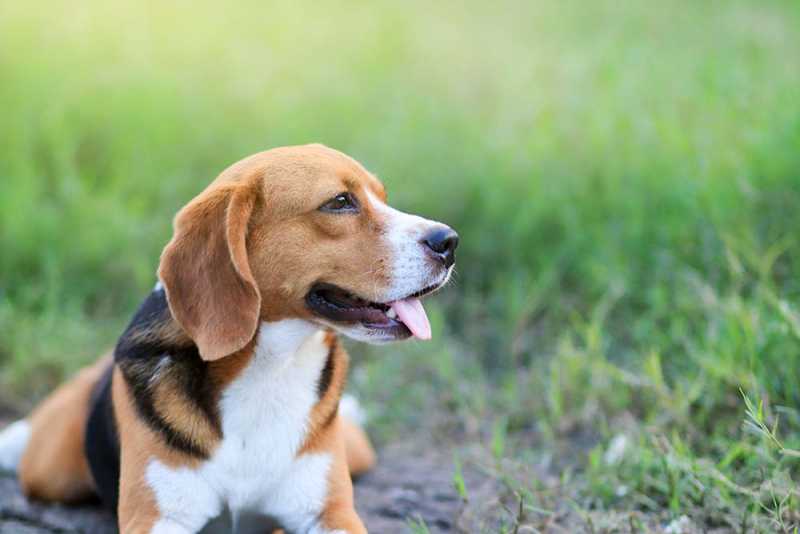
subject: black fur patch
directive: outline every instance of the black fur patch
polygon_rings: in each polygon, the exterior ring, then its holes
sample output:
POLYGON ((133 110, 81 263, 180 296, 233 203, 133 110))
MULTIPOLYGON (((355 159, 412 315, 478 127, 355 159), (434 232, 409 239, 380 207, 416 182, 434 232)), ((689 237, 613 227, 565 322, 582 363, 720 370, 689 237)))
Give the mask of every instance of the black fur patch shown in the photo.
POLYGON ((335 353, 337 346, 335 341, 331 348, 329 349, 326 361, 321 373, 317 386, 318 397, 321 401, 330 387, 335 367, 335 353))
POLYGON ((153 397, 154 386, 167 377, 206 418, 211 426, 221 435, 219 415, 214 404, 213 386, 208 375, 208 364, 201 359, 197 347, 188 340, 182 344, 160 338, 155 334, 168 322, 172 321, 164 290, 154 290, 146 299, 119 340, 115 352, 115 360, 129 386, 138 413, 143 420, 164 439, 167 444, 192 456, 203 459, 207 458, 209 452, 183 432, 169 424, 163 415, 156 410, 153 397))
POLYGON ((90 410, 85 429, 84 451, 99 495, 104 505, 116 512, 119 494, 120 462, 119 441, 112 403, 112 391, 113 363, 109 366, 93 389, 90 404, 90 410))
MULTIPOLYGON (((170 387, 178 387, 182 393, 221 435, 219 416, 214 405, 215 399, 208 373, 208 365, 199 355, 197 348, 190 340, 163 339, 164 326, 173 321, 163 290, 154 290, 145 300, 118 341, 114 355, 114 361, 128 385, 138 414, 168 445, 197 458, 206 459, 209 453, 189 436, 171 426, 154 405, 154 388, 161 380, 170 379, 170 387)), ((114 365, 110 365, 94 388, 90 403, 90 411, 85 431, 85 453, 99 494, 104 504, 116 512, 119 497, 120 447, 112 400, 112 381, 114 365)))
MULTIPOLYGON (((321 401, 325 396, 330 388, 336 368, 336 352, 338 349, 338 339, 334 341, 328 352, 325 364, 321 372, 317 387, 318 399, 321 401)), ((338 412, 339 402, 336 402, 326 417, 322 424, 322 428, 328 427, 334 420, 338 412)))

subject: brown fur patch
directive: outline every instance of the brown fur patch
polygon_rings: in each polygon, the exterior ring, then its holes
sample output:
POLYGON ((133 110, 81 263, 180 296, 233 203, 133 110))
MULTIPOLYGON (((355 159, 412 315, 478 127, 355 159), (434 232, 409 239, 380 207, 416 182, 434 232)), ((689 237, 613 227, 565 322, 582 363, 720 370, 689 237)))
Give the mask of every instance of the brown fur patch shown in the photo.
POLYGON ((322 525, 331 530, 341 530, 351 533, 363 533, 367 532, 354 507, 352 483, 349 471, 347 454, 342 433, 342 421, 338 416, 333 423, 318 433, 313 443, 309 443, 306 452, 328 452, 333 456, 328 476, 328 491, 321 517, 322 525))
POLYGON ((341 437, 344 441, 347 463, 351 476, 359 476, 371 470, 375 465, 377 460, 375 452, 364 430, 359 426, 348 418, 340 416, 340 431, 341 437))
POLYGON ((112 362, 108 354, 91 366, 83 369, 73 378, 59 387, 38 406, 29 417, 31 436, 19 467, 19 478, 23 491, 30 497, 49 501, 72 502, 83 500, 93 494, 94 484, 84 453, 84 430, 90 407, 89 402, 92 390, 102 374, 112 362))
POLYGON ((178 213, 175 220, 175 232, 173 238, 163 251, 159 271, 160 278, 164 284, 172 315, 195 342, 204 360, 216 360, 239 350, 253 338, 259 322, 260 295, 248 263, 245 240, 248 222, 255 201, 254 190, 243 186, 234 187, 216 181, 178 213))
POLYGON ((255 337, 243 348, 225 359, 209 362, 209 376, 212 381, 215 394, 214 404, 216 404, 225 388, 237 378, 252 359, 256 343, 255 337))
POLYGON ((210 455, 221 439, 221 431, 213 425, 206 414, 199 410, 196 405, 186 394, 175 380, 168 375, 155 385, 152 399, 154 409, 171 428, 187 438, 200 450, 204 452, 206 456, 210 455))
POLYGON ((195 469, 201 464, 198 460, 169 447, 138 417, 130 395, 130 391, 119 369, 115 369, 112 390, 114 411, 119 427, 121 452, 120 493, 118 516, 120 531, 127 533, 149 533, 160 516, 153 489, 146 483, 145 472, 149 462, 156 459, 171 467, 184 467, 195 469))

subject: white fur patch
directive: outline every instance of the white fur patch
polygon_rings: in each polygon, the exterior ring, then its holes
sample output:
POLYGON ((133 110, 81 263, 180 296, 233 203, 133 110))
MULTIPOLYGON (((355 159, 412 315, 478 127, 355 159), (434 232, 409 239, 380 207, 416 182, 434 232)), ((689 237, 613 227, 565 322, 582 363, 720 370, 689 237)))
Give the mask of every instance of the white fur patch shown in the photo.
POLYGON ((223 434, 223 440, 210 459, 195 470, 186 468, 174 469, 156 460, 151 461, 146 470, 146 480, 154 491, 162 519, 156 525, 155 532, 197 531, 211 519, 228 509, 233 517, 255 513, 274 517, 292 532, 315 532, 327 493, 327 477, 331 461, 329 454, 297 454, 306 437, 309 413, 317 401, 317 383, 328 354, 324 331, 302 319, 262 324, 253 358, 243 372, 223 392, 219 405, 223 434))
POLYGON ((422 289, 441 282, 446 277, 447 273, 434 266, 421 242, 426 233, 443 224, 397 210, 389 206, 373 195, 368 193, 372 207, 386 218, 387 238, 391 247, 393 261, 391 278, 392 282, 385 295, 383 300, 387 302, 404 298, 422 289))
POLYGON ((15 472, 26 448, 30 437, 30 425, 28 421, 24 420, 20 420, 10 425, 0 432, 0 471, 8 471, 15 472))
POLYGON ((342 396, 339 406, 339 413, 353 422, 360 426, 364 426, 367 420, 366 413, 355 396, 347 394, 342 396))

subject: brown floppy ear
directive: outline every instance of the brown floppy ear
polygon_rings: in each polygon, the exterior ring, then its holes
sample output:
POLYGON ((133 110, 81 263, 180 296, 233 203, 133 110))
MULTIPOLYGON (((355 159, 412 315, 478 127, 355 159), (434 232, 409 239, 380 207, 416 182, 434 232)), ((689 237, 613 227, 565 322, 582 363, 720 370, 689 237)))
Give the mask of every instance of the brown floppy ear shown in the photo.
POLYGON ((261 297, 249 266, 246 245, 247 226, 255 203, 255 195, 252 188, 236 184, 227 184, 220 187, 207 189, 181 210, 174 220, 174 235, 162 253, 158 272, 165 289, 169 307, 174 318, 197 345, 201 357, 208 361, 220 359, 243 348, 254 336, 259 322, 261 297))

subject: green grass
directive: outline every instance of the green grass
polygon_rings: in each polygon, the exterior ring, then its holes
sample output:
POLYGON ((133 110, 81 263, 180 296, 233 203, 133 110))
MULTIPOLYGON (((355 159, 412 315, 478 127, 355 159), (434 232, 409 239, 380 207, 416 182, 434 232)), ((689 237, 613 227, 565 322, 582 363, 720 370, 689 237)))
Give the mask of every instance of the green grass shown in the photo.
POLYGON ((24 2, 0 2, 0 395, 13 403, 38 398, 62 377, 108 348, 150 285, 174 212, 231 162, 262 148, 320 140, 360 158, 386 182, 393 205, 450 222, 463 236, 455 284, 429 304, 436 340, 377 350, 353 346, 356 362, 351 381, 372 410, 372 433, 382 443, 421 429, 438 440, 476 445, 487 452, 483 465, 509 492, 494 525, 541 525, 568 501, 582 529, 602 531, 602 517, 622 517, 622 529, 656 528, 684 515, 702 527, 789 532, 799 524, 798 458, 784 453, 800 447, 800 5, 791 1, 562 2, 543 0, 518 4, 362 3, 221 6, 206 3, 58 2, 34 9, 24 2), (525 469, 545 462, 562 480, 551 488, 525 469), (625 439, 621 458, 608 453, 611 442, 625 439))

